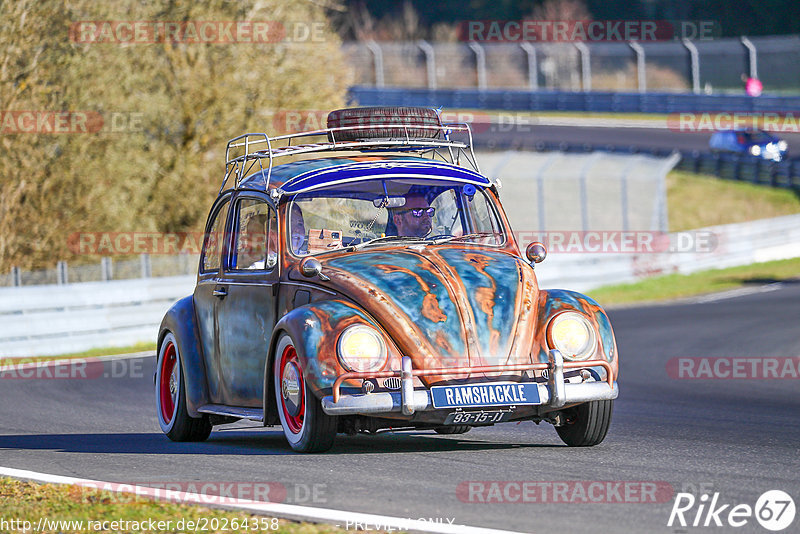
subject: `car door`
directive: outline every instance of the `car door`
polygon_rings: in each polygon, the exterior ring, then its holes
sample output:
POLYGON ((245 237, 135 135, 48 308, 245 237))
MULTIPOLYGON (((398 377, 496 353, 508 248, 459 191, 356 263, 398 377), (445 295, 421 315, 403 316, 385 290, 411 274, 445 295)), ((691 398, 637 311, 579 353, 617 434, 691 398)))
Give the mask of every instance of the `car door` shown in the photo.
POLYGON ((210 403, 223 403, 221 375, 218 360, 216 310, 219 299, 217 295, 222 263, 229 246, 228 216, 231 194, 218 199, 211 211, 206 227, 199 267, 198 279, 193 298, 199 338, 202 350, 206 371, 210 403))
POLYGON ((218 346, 217 363, 220 370, 224 403, 229 406, 250 407, 261 407, 263 391, 263 376, 270 338, 276 322, 277 294, 279 277, 277 255, 278 232, 276 210, 270 200, 255 193, 237 195, 232 208, 232 247, 223 264, 220 278, 216 287, 218 300, 216 308, 218 346))

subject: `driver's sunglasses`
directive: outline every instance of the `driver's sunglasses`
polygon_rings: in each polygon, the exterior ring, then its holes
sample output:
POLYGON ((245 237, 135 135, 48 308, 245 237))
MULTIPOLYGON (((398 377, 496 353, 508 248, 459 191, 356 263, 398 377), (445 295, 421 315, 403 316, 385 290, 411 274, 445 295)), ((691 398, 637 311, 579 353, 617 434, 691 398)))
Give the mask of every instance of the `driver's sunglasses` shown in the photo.
POLYGON ((404 214, 410 211, 414 217, 419 218, 424 214, 428 215, 430 217, 434 216, 435 211, 435 207, 429 207, 425 208, 414 208, 402 210, 400 214, 404 214))

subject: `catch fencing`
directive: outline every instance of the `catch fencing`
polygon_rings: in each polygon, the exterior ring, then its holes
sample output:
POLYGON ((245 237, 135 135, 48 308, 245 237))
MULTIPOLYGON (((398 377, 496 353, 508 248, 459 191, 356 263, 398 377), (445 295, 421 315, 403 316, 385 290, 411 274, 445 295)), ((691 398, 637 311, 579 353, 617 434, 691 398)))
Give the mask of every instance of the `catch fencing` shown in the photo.
POLYGON ((574 43, 514 42, 349 42, 343 44, 343 51, 352 68, 357 85, 383 87, 467 88, 492 89, 502 88, 569 91, 678 92, 706 93, 745 92, 741 76, 746 73, 761 80, 767 93, 796 92, 800 91, 800 71, 789 67, 800 63, 800 36, 767 36, 763 37, 681 40, 650 42, 578 42, 574 43))

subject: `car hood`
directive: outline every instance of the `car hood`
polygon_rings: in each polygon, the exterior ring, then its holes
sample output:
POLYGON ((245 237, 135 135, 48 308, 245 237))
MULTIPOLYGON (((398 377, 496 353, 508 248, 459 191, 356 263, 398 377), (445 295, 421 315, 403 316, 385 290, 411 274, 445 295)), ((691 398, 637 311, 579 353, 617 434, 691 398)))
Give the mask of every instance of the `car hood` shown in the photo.
MULTIPOLYGON (((471 247, 441 245, 426 247, 352 252, 334 257, 320 257, 325 274, 331 278, 327 285, 351 298, 380 323, 403 354, 412 357, 415 369, 447 368, 469 366, 530 363, 535 330, 538 287, 531 266, 518 257, 502 251, 471 247)), ((422 379, 428 384, 446 380, 467 379, 467 375, 448 376, 445 372, 422 379)))

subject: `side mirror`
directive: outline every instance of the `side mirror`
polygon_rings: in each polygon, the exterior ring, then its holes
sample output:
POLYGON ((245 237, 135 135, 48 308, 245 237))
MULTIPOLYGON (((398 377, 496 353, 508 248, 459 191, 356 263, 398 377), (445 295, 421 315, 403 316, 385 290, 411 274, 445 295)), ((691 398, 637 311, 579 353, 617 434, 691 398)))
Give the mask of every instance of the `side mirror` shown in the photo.
POLYGON ((542 243, 538 242, 532 242, 527 246, 526 251, 526 256, 529 261, 536 264, 541 263, 546 258, 547 252, 545 247, 542 243))
POLYGON ((303 276, 310 278, 317 276, 323 281, 327 281, 331 279, 322 273, 322 266, 318 259, 311 257, 306 257, 301 262, 299 268, 303 276))

